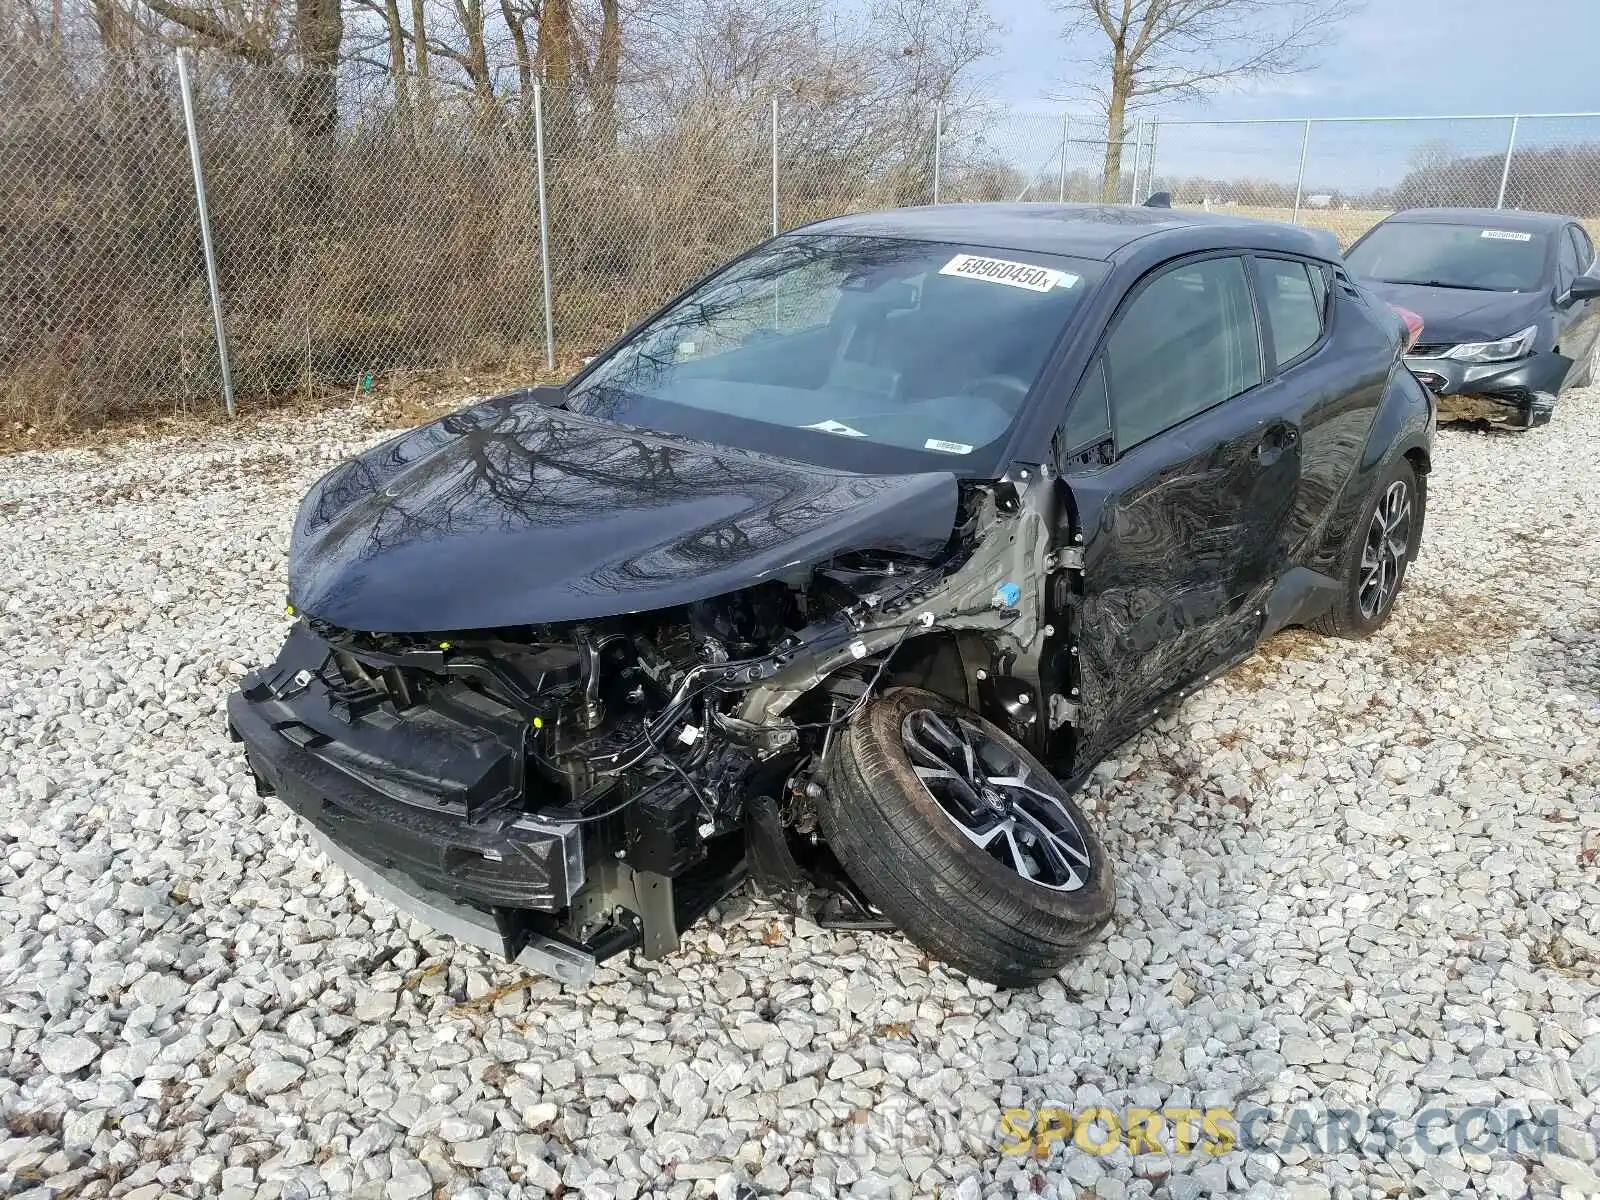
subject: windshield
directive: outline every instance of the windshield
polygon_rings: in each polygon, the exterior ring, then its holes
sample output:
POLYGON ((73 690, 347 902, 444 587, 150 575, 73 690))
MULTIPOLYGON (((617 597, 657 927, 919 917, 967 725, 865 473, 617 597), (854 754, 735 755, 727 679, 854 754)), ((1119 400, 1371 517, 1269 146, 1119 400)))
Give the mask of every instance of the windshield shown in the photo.
POLYGON ((650 322, 579 382, 568 402, 578 412, 855 471, 973 470, 997 455, 1053 345, 1105 264, 1052 255, 899 239, 794 234, 761 248, 704 283, 650 322))
POLYGON ((1484 227, 1408 222, 1379 225, 1344 256, 1349 269, 1360 276, 1381 282, 1509 292, 1534 291, 1543 285, 1548 241, 1545 234, 1484 227))

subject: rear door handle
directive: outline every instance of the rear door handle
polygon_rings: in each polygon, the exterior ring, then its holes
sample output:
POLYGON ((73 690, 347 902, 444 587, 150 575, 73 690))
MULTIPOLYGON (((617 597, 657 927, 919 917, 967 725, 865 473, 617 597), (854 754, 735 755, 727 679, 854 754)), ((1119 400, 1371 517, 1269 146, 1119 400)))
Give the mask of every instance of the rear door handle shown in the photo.
POLYGON ((1276 445, 1268 445, 1263 443, 1256 446, 1252 452, 1252 459, 1258 466, 1265 467, 1273 465, 1282 455, 1283 447, 1276 445))
POLYGON ((1250 452, 1252 460, 1262 466, 1269 466, 1277 460, 1286 449, 1294 445, 1297 439, 1297 431, 1292 427, 1275 427, 1267 432, 1255 445, 1250 452))

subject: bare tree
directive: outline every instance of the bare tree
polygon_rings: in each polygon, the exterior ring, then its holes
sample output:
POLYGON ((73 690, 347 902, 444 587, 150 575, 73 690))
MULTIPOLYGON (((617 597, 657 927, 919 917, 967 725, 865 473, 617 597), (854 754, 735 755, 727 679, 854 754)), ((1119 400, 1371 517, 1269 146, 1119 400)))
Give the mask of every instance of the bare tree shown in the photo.
POLYGON ((1408 205, 1440 204, 1447 194, 1448 177, 1452 167, 1460 160, 1448 138, 1432 138, 1418 145, 1408 156, 1408 166, 1412 169, 1401 185, 1408 205))
POLYGON ((165 38, 174 43, 187 42, 217 50, 253 66, 278 69, 293 59, 299 67, 281 74, 281 98, 299 140, 317 162, 325 161, 331 153, 333 135, 338 123, 338 91, 336 70, 340 63, 345 29, 340 0, 294 0, 285 28, 277 5, 246 0, 225 0, 217 5, 191 3, 186 0, 144 0, 146 7, 174 29, 165 38))
POLYGON ((1105 46, 1091 59, 1103 82, 1072 89, 1092 96, 1107 115, 1103 194, 1108 202, 1121 194, 1121 160, 1129 110, 1141 104, 1196 97, 1249 79, 1294 73, 1305 68, 1315 51, 1328 43, 1339 21, 1355 10, 1358 0, 1054 0, 1053 6, 1066 20, 1064 31, 1069 38, 1086 34, 1093 40, 1105 39, 1105 46))

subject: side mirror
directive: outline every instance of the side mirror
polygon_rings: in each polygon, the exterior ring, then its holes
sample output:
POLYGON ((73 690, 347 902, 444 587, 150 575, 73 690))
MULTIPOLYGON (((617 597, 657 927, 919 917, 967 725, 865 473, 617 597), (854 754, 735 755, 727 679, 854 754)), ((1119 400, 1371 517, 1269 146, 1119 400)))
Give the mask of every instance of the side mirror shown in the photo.
POLYGON ((566 398, 566 392, 564 387, 559 385, 540 385, 528 390, 529 398, 543 407, 558 408, 565 404, 566 398))
POLYGON ((1600 298, 1600 277, 1582 275, 1575 277, 1566 295, 1566 303, 1577 303, 1600 298))

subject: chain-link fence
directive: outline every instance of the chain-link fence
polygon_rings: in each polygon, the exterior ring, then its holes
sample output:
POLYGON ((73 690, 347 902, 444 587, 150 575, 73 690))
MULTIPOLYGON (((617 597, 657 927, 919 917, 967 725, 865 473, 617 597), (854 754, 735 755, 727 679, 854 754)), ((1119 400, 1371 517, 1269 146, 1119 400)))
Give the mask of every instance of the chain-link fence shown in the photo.
POLYGON ((1389 213, 1405 208, 1443 206, 1520 208, 1578 215, 1600 237, 1600 113, 1581 114, 1233 121, 1162 121, 1155 125, 1147 191, 1169 191, 1176 205, 1214 207, 1333 230, 1346 246, 1389 213))
POLYGON ((334 76, 203 55, 191 68, 191 137, 175 60, 85 64, 10 55, 0 46, 0 419, 22 427, 91 422, 119 413, 217 403, 227 362, 242 401, 365 384, 375 378, 491 370, 511 380, 574 365, 704 272, 770 235, 832 214, 942 201, 1137 201, 1166 190, 1175 202, 1321 225, 1348 242, 1393 209, 1440 203, 1541 208, 1600 219, 1600 115, 1257 123, 1138 121, 1125 138, 1107 141, 1103 121, 1063 112, 980 104, 944 108, 925 95, 853 97, 826 90, 667 103, 624 97, 606 110, 531 84, 490 103, 469 89, 352 66, 334 76), (227 358, 218 352, 200 214, 208 211, 227 358), (190 157, 203 163, 203 192, 190 157))

